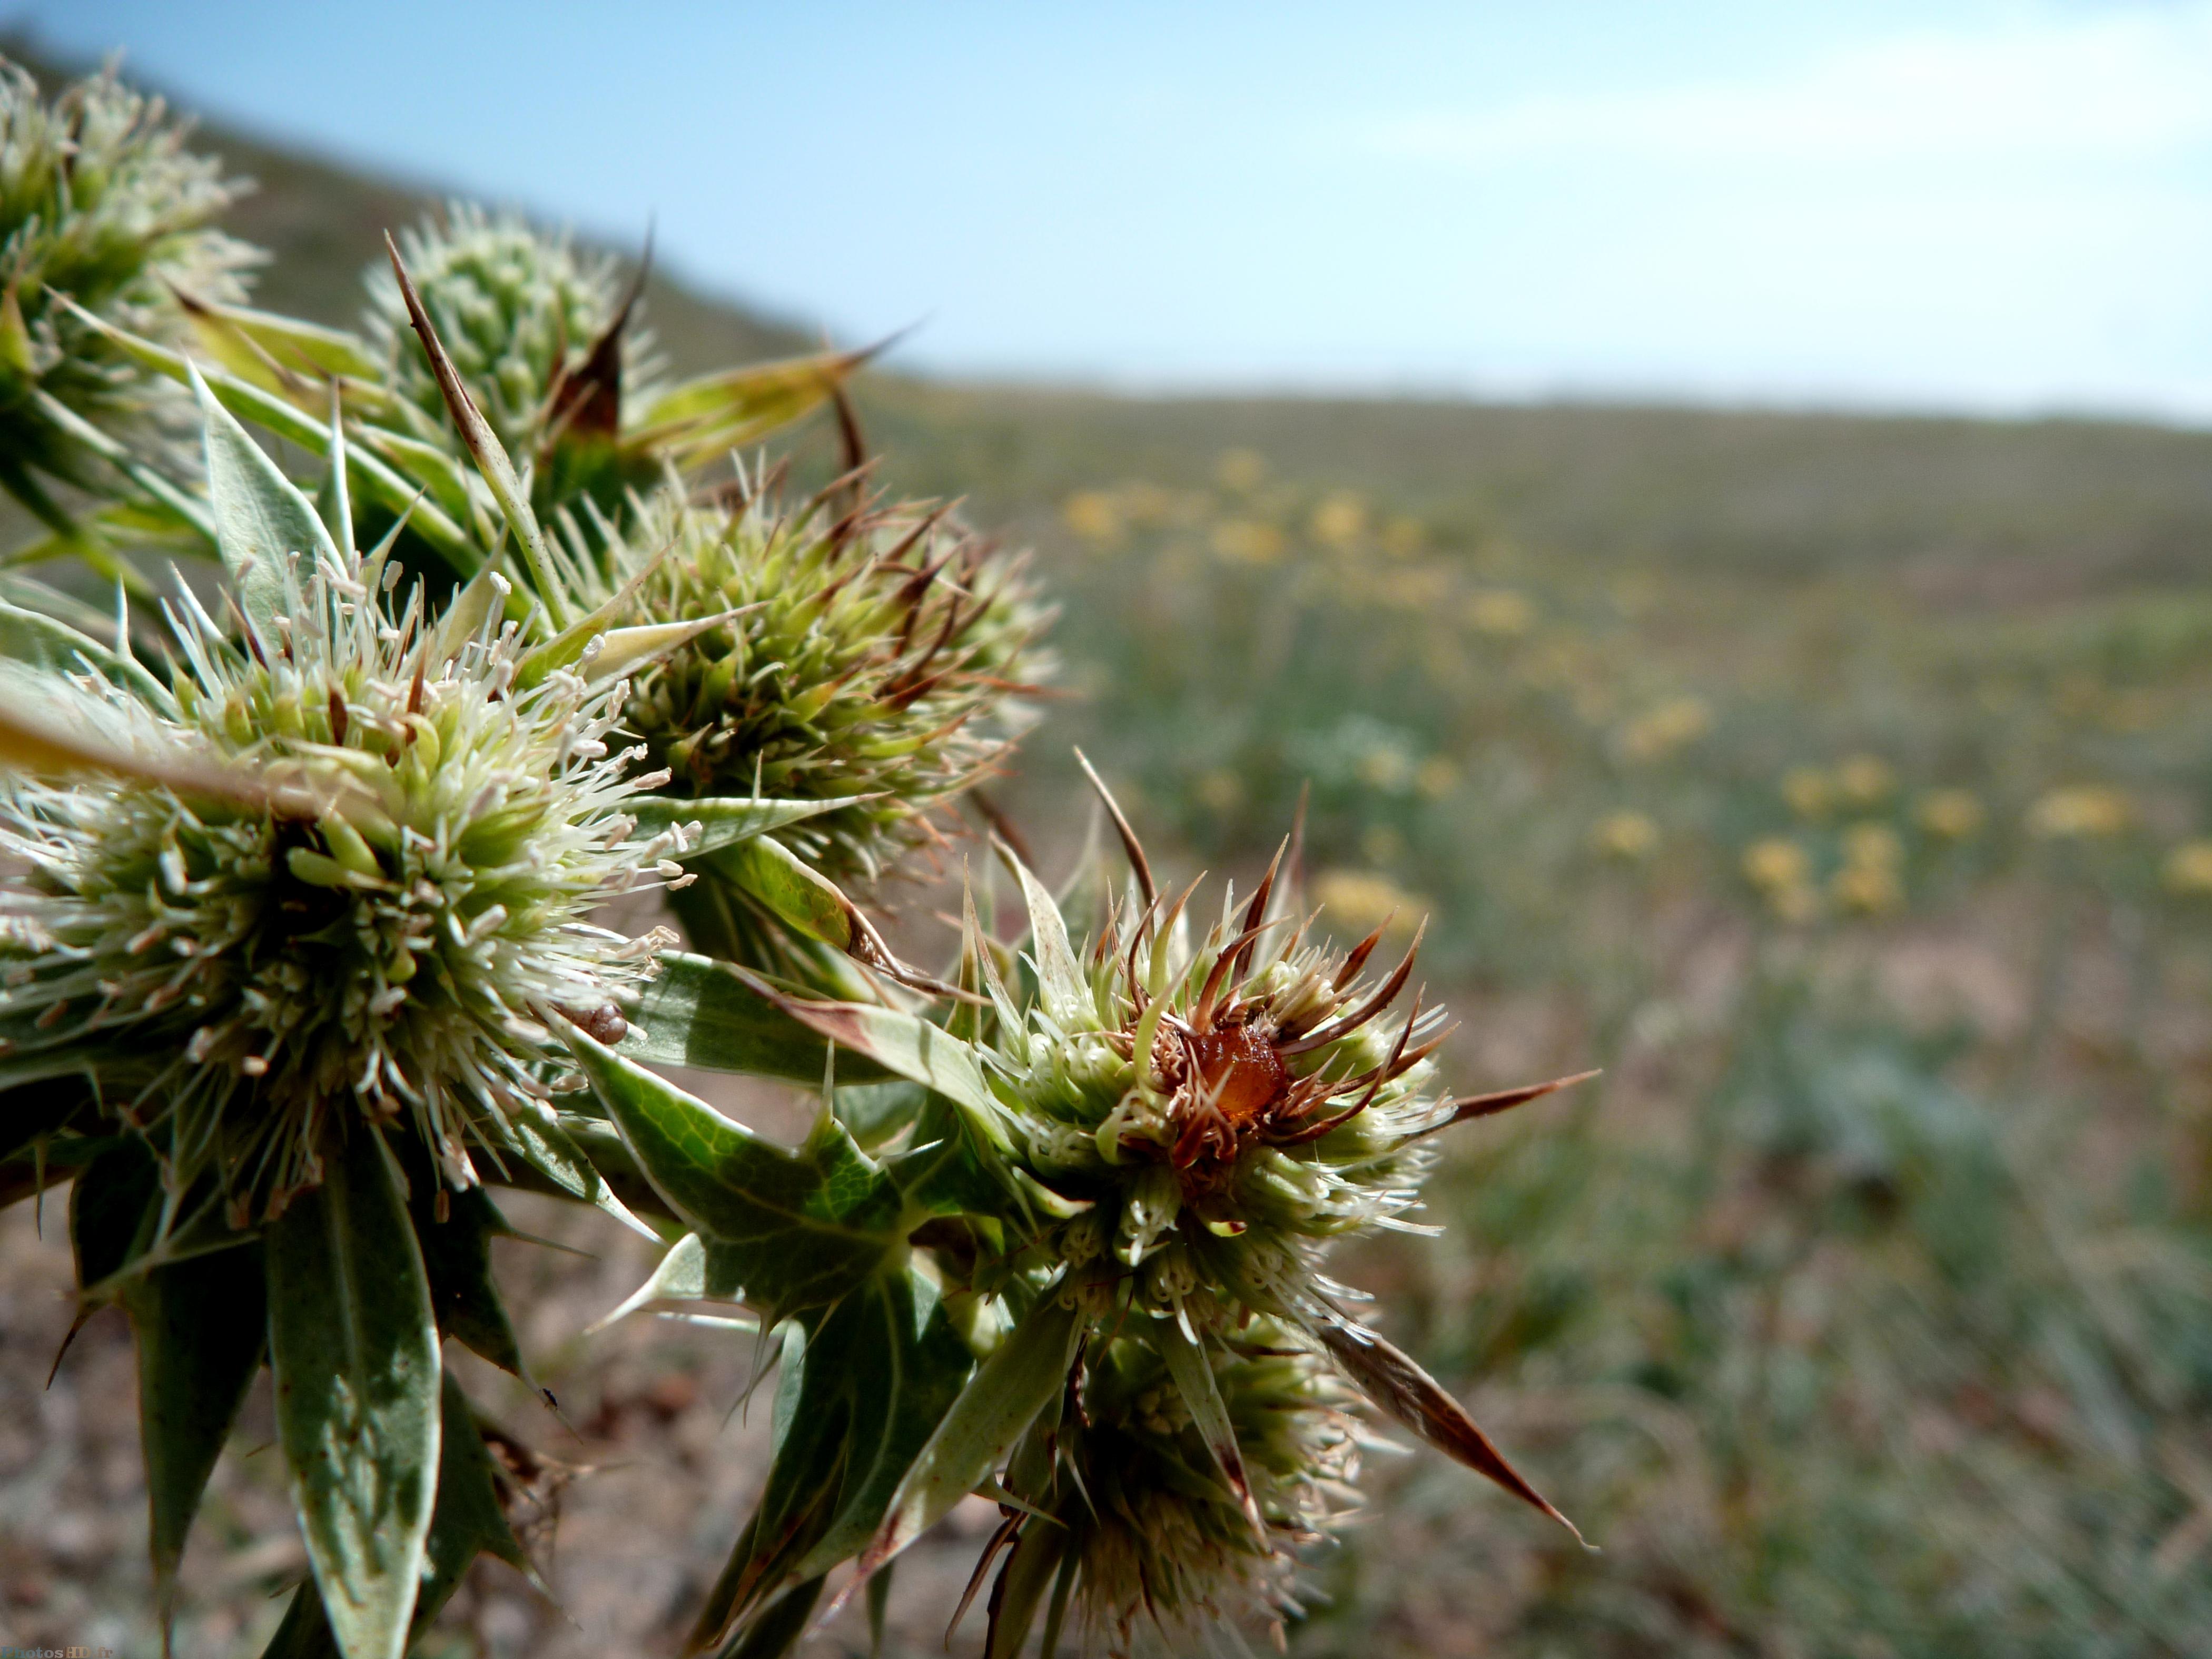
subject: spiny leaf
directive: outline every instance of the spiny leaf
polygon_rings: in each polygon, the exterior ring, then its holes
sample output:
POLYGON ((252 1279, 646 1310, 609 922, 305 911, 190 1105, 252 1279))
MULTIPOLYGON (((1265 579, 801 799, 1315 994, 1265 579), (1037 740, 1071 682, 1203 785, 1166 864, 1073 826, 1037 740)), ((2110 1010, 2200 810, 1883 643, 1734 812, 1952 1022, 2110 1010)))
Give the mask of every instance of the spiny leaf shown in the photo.
POLYGON ((448 1215, 442 1222, 435 1215, 437 1191, 429 1178, 413 1181, 410 1204, 429 1282, 434 1312, 441 1332, 458 1340, 487 1361, 527 1382, 519 1341, 490 1273, 490 1241, 511 1231, 492 1200, 480 1187, 447 1194, 448 1215))
POLYGON ((337 551, 312 501, 282 472, 211 393, 195 367, 190 380, 202 412, 209 491, 219 549, 243 614, 260 637, 264 654, 274 654, 282 643, 276 620, 285 609, 284 568, 289 556, 296 554, 310 570, 319 556, 337 564, 337 551))
POLYGON ((167 1623, 176 1571, 193 1516, 263 1353, 268 1330, 262 1248, 257 1244, 160 1267, 131 1279, 119 1298, 133 1328, 137 1358, 142 1439, 149 1506, 149 1543, 156 1593, 167 1623))
POLYGON ((854 907, 835 884, 793 854, 773 836, 764 834, 748 838, 713 856, 714 868, 799 933, 849 952, 859 933, 854 907))
POLYGON ((697 858, 759 835, 767 834, 821 814, 836 811, 881 798, 876 794, 813 799, 634 796, 625 802, 623 809, 637 821, 640 832, 650 837, 678 826, 697 826, 682 853, 684 859, 697 858))
MULTIPOLYGON (((823 1035, 789 1012, 780 1000, 786 994, 770 982, 710 957, 672 951, 662 953, 660 975, 645 988, 617 1053, 647 1064, 683 1066, 819 1085, 824 1073, 827 1044, 823 1035)), ((860 1053, 839 1058, 838 1077, 857 1084, 885 1080, 895 1073, 860 1053)))
POLYGON ((343 1659, 401 1659, 422 1578, 440 1458, 441 1360, 428 1285, 404 1202, 375 1132, 356 1121, 343 1143, 326 1148, 323 1184, 301 1194, 268 1232, 270 1348, 279 1434, 325 1611, 343 1659))
POLYGON ((732 1122, 693 1097, 570 1026, 564 1035, 605 1107, 647 1174, 679 1216, 713 1242, 727 1246, 750 1303, 781 1313, 834 1299, 875 1268, 895 1242, 902 1203, 896 1186, 854 1146, 842 1127, 827 1116, 801 1152, 792 1154, 732 1122))
POLYGON ((1242 1506, 1256 1539, 1265 1541, 1266 1528, 1247 1475, 1235 1431, 1213 1369, 1203 1347, 1188 1334, 1176 1319, 1154 1320, 1152 1328, 1155 1344, 1165 1361, 1169 1372, 1214 1462, 1242 1506))
POLYGON ((1319 1324, 1316 1333, 1333 1358, 1376 1407, 1425 1442, 1490 1479, 1560 1523, 1589 1548, 1577 1528, 1512 1468, 1455 1398, 1412 1358, 1376 1334, 1332 1320, 1319 1324))
POLYGON ((840 1605, 858 1583, 902 1552, 1000 1464, 1028 1427, 1060 1395, 1084 1322, 1080 1313, 1048 1292, 1029 1311, 970 1380, 913 1463, 888 1505, 885 1520, 860 1559, 857 1579, 839 1597, 840 1605))
POLYGON ((1085 1029, 1097 1023, 1090 991, 1070 945, 1064 921, 1051 896, 1021 862, 1015 860, 1014 867, 1023 891, 1031 924, 1031 952, 1038 970, 1041 994, 1046 1013, 1065 1030, 1085 1029))

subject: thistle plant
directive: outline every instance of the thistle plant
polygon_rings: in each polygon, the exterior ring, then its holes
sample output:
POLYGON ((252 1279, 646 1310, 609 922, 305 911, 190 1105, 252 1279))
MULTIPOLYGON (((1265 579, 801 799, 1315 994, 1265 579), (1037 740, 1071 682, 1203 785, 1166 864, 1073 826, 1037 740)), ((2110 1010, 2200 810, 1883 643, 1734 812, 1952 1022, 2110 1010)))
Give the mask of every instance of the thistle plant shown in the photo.
POLYGON ((73 84, 48 101, 24 68, 0 58, 0 487, 59 534, 76 538, 80 527, 54 483, 101 499, 163 485, 187 468, 190 400, 182 389, 149 373, 87 319, 173 344, 187 326, 174 291, 182 287, 228 304, 244 299, 244 273, 258 256, 211 224, 240 191, 213 160, 185 149, 190 124, 169 118, 161 103, 123 86, 111 69, 73 84))
POLYGON ((523 1378, 529 1373, 489 1265, 501 1185, 575 1200, 671 1244, 631 1306, 738 1307, 778 1356, 776 1448, 760 1505, 697 1616, 695 1651, 777 1654, 866 1583, 877 1607, 899 1553, 969 1492, 999 1501, 1005 1521, 976 1569, 994 1659, 1078 1623, 1115 1652, 1299 1613, 1298 1559, 1347 1512, 1369 1421, 1393 1420, 1553 1515, 1441 1386, 1358 1319, 1324 1260, 1335 1241, 1413 1222, 1435 1133, 1574 1082, 1458 1099, 1437 1078, 1444 1017, 1411 987, 1416 954, 1375 971, 1380 933, 1340 950, 1293 909, 1294 852, 1200 931, 1191 888, 1170 899, 1109 796, 1133 876, 1079 945, 1060 907, 1017 859, 1027 948, 998 939, 969 902, 958 963, 941 980, 895 959, 860 900, 1011 747, 1046 622, 1023 566, 936 507, 873 495, 842 386, 857 356, 824 356, 656 386, 631 287, 564 240, 462 205, 396 244, 359 334, 245 309, 236 249, 200 228, 222 188, 111 79, 47 112, 10 80, 5 194, 49 161, 10 248, 52 290, 42 310, 10 286, 0 321, 40 345, 28 392, 0 410, 0 465, 80 481, 58 432, 127 483, 101 535, 198 538, 220 559, 214 595, 178 582, 149 651, 120 596, 115 620, 0 605, 0 1201, 66 1180, 83 1315, 118 1304, 136 1334, 155 1581, 166 1612, 187 1530, 247 1387, 264 1361, 311 1566, 268 1652, 398 1659, 481 1553, 527 1570, 477 1417, 442 1359, 448 1336, 523 1378), (826 400, 845 415, 846 476, 795 501, 766 460, 702 488, 704 465, 826 400), (821 1120, 795 1151, 764 1141, 665 1080, 672 1064, 818 1085, 821 1120), (699 951, 606 926, 606 900, 665 886, 699 951), (117 226, 115 283, 60 291, 63 254, 117 226), (204 464, 182 465, 159 419, 173 384, 198 398, 204 464), (318 476, 304 489, 258 448, 247 424, 297 445, 318 476))
POLYGON ((1042 1612, 1056 1633, 1073 1596, 1117 1652, 1218 1613, 1283 1619, 1296 1611, 1294 1547, 1327 1534, 1356 1467, 1357 1415, 1375 1412, 1559 1518, 1438 1383, 1348 1310, 1357 1297, 1323 1271, 1332 1241, 1409 1221, 1436 1132, 1535 1099, 1579 1078, 1462 1099, 1437 1086, 1440 1015, 1404 998, 1415 958, 1370 977, 1377 935, 1340 952, 1291 909, 1286 848, 1255 892, 1194 940, 1189 890, 1166 899, 1116 810, 1136 878, 1133 891, 1079 951, 1055 902, 1018 860, 1029 948, 1016 957, 968 913, 958 1007, 941 1025, 884 1006, 804 998, 743 967, 678 956, 640 1001, 641 1027, 689 1015, 694 1035, 681 1051, 651 1036, 616 1050, 570 1031, 600 1104, 672 1213, 693 1231, 629 1306, 738 1301, 784 1331, 788 1407, 767 1493, 693 1632, 700 1650, 776 1652, 804 1630, 830 1569, 856 1561, 849 1596, 971 1490, 1000 1500, 1007 1521, 976 1571, 978 1588, 1000 1553, 987 1651, 1014 1655, 1042 1612), (828 1115, 797 1156, 763 1144, 637 1063, 657 1059, 795 1078, 813 1060, 804 1034, 831 1045, 828 1115), (893 1395, 862 1407, 851 1391, 872 1385, 893 1395))

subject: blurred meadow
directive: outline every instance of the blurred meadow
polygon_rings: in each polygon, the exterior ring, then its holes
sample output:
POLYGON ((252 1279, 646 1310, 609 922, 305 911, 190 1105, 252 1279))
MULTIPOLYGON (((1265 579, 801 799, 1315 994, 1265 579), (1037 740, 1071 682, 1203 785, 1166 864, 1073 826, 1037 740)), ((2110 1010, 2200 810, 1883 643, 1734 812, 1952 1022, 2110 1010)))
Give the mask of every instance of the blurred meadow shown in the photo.
MULTIPOLYGON (((857 400, 887 489, 967 498, 969 516, 1028 544, 1059 605, 1060 688, 996 800, 1059 877, 1087 826, 1072 745, 1099 764, 1164 866, 1251 878, 1308 795, 1309 893, 1342 933, 1426 926, 1421 974, 1461 1018, 1449 1069, 1467 1091, 1599 1066, 1601 1080, 1462 1133, 1429 1192, 1440 1240, 1362 1247, 1340 1269, 1603 1553, 1591 1555, 1463 1470, 1378 1453, 1368 1519, 1311 1567, 1316 1607, 1290 1641, 1304 1655, 1890 1656, 2192 1654, 2212 1646, 2212 448, 2205 434, 2108 422, 1977 422, 1556 404, 1125 398, 872 375, 857 400)), ((518 1434, 599 1474, 568 1488, 588 1537, 626 1540, 642 1610, 588 1586, 574 1626, 506 1588, 477 1586, 447 1616, 453 1652, 604 1653, 614 1637, 659 1651, 717 1535, 704 1510, 737 1507, 759 1425, 724 1430, 748 1356, 691 1329, 573 1340, 618 1297, 625 1248, 574 1223, 562 1237, 615 1253, 600 1265, 507 1250, 503 1265, 566 1286, 548 1370, 581 1442, 516 1403, 518 1434)), ((129 1494, 0 1429, 0 1583, 12 1629, 85 1631, 87 1609, 143 1604, 128 1529, 72 1540, 56 1513, 124 1514, 129 1494)), ((418 209, 407 195, 218 134, 212 142, 264 185, 235 228, 276 250, 267 301, 293 306, 418 209)), ((183 1650, 215 1652, 269 1620, 260 1594, 297 1560, 238 1559, 274 1522, 249 1461, 221 1477, 234 1526, 194 1545, 183 1650)), ((679 367, 786 349, 789 333, 656 281, 647 319, 679 367)), ((55 1383, 80 1451, 129 1430, 122 1334, 94 1328, 55 1383)), ((9 1388, 45 1366, 58 1317, 10 1267, 9 1388)), ((929 941, 939 888, 894 890, 905 939, 929 941)), ((10 1258, 60 1261, 10 1216, 10 1258)), ((894 1640, 934 1651, 945 1609, 894 1640)), ((857 1618, 819 1649, 866 1650, 857 1618)))

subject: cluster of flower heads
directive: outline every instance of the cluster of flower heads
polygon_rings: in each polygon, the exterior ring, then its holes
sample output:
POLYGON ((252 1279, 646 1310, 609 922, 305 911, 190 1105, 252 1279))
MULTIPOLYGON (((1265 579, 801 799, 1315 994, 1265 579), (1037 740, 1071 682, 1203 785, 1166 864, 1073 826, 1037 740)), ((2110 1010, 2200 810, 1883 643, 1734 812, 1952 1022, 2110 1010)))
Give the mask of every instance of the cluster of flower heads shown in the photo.
POLYGON ((1019 732, 1018 697, 1045 668, 1036 642, 1049 618, 1034 601, 1024 561, 966 532, 943 511, 914 505, 837 510, 830 495, 787 507, 766 489, 698 503, 672 484, 631 501, 630 526, 621 531, 586 504, 586 525, 567 519, 564 562, 581 609, 627 590, 637 620, 672 621, 737 612, 637 677, 625 715, 678 794, 849 801, 793 830, 793 846, 833 878, 874 878, 886 860, 927 835, 927 811, 988 775, 1019 732))
MULTIPOLYGON (((1344 1310, 1356 1294, 1325 1276, 1321 1257, 1332 1241, 1375 1229, 1409 1230, 1437 1130, 1522 1103, 1577 1079, 1460 1100, 1442 1092, 1431 1057, 1446 1036, 1443 1013, 1407 994, 1419 939, 1386 975, 1368 971, 1385 929, 1339 950, 1288 907, 1283 853, 1243 904, 1231 892, 1203 937, 1194 940, 1188 909, 1197 884, 1170 897, 1157 890, 1142 852, 1115 811, 1136 880, 1085 950, 1072 945, 1060 908, 1024 870, 1036 996, 1024 1006, 1008 990, 1000 953, 969 915, 967 957, 990 1006, 984 1043, 1021 1176, 1064 1201, 1034 1268, 1094 1332, 1048 1490, 1080 1548, 1075 1571, 1085 1606, 1120 1650, 1139 1624, 1161 1632, 1227 1613, 1280 1620, 1296 1612, 1293 1548, 1323 1536, 1348 1506, 1359 1440, 1352 1411, 1360 1396, 1551 1514, 1441 1389, 1344 1310)), ((1032 1525, 1010 1510, 1006 1537, 1032 1525)))
POLYGON ((184 149, 190 125, 167 118, 162 104, 125 88, 110 70, 74 84, 47 102, 26 70, 0 58, 0 484, 51 524, 67 522, 39 476, 105 494, 105 461, 123 442, 134 455, 181 469, 190 459, 184 440, 191 404, 178 387, 147 372, 64 301, 106 322, 158 340, 173 339, 186 325, 174 289, 221 301, 244 298, 243 272, 258 255, 210 226, 240 189, 221 177, 219 162, 184 149))
POLYGON ((620 1002, 652 972, 665 931, 628 939, 586 920, 594 906, 641 882, 678 874, 669 837, 638 837, 623 801, 657 780, 635 773, 639 750, 613 747, 627 688, 557 670, 535 677, 495 576, 441 617, 426 614, 419 585, 394 613, 397 565, 323 551, 289 557, 265 611, 225 630, 186 588, 166 615, 181 666, 168 686, 82 658, 76 686, 139 750, 191 757, 217 782, 204 791, 156 776, 0 783, 0 851, 29 872, 5 894, 6 963, 0 1021, 9 1064, 90 1076, 106 1105, 145 1133, 171 1164, 176 1191, 211 1172, 234 1215, 275 1211, 319 1176, 318 1129, 327 1113, 354 1110, 413 1127, 448 1183, 472 1182, 471 1150, 507 1145, 502 1128, 562 1083, 556 1018, 618 1031, 620 1002))

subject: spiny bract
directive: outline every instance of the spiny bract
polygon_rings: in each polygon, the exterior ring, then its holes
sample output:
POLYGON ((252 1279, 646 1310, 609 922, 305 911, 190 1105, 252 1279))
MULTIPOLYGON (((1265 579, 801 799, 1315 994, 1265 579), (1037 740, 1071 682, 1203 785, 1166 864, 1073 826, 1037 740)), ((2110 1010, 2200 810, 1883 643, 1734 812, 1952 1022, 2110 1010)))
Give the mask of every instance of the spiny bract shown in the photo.
POLYGON ((181 388, 139 366, 108 337, 76 317, 58 300, 64 295, 104 321, 156 341, 175 340, 186 325, 173 290, 225 303, 244 298, 242 271, 259 256, 209 226, 240 191, 222 178, 218 161, 185 150, 189 124, 167 118, 163 105, 121 85, 111 70, 74 84, 47 103, 27 70, 0 58, 0 484, 52 525, 67 521, 36 474, 104 495, 114 482, 99 457, 126 442, 134 459, 179 471, 190 461, 180 419, 191 407, 181 388))
POLYGON ((527 684, 528 662, 487 580, 442 619, 425 617, 419 586, 395 617, 384 595, 396 567, 325 552, 289 559, 264 620, 227 636, 187 590, 167 616, 182 665, 169 689, 141 673, 101 672, 90 649, 77 683, 140 747, 215 761, 246 786, 226 798, 131 779, 0 784, 0 850, 30 872, 5 895, 8 950, 0 1020, 9 1066, 19 1074, 88 1073, 105 1105, 144 1132, 168 1161, 179 1194, 211 1171, 235 1216, 274 1211, 317 1178, 319 1121, 337 1109, 411 1123, 450 1184, 471 1183, 471 1149, 511 1145, 502 1127, 541 1110, 563 1050, 548 1029, 563 1017, 605 1032, 620 1030, 615 1004, 652 972, 661 934, 629 939, 585 920, 592 908, 651 873, 674 874, 669 838, 635 839, 623 800, 655 780, 629 775, 641 750, 611 750, 625 690, 557 670, 527 684))
POLYGON ((890 858, 927 833, 921 816, 989 772, 1024 723, 1017 698, 1046 667, 1035 643, 1048 619, 1032 599, 1023 561, 965 532, 942 512, 904 505, 833 515, 824 498, 788 509, 769 496, 699 505, 672 483, 631 503, 632 526, 622 532, 587 508, 587 527, 569 518, 564 539, 579 610, 629 587, 637 621, 670 622, 739 611, 638 677, 625 716, 679 794, 808 799, 872 797, 809 820, 789 833, 793 847, 834 878, 875 877, 890 858))

